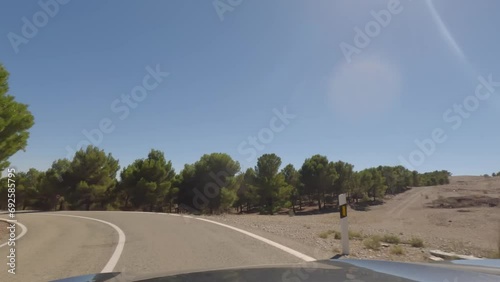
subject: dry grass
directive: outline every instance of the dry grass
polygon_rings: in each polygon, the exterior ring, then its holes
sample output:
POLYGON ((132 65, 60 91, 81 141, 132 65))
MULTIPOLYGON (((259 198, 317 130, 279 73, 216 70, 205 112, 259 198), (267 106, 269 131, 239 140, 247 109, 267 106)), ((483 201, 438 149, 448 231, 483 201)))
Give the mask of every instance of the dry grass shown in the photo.
POLYGON ((361 232, 354 231, 350 230, 349 233, 349 239, 352 240, 357 240, 355 239, 359 240, 363 239, 363 236, 361 232))
POLYGON ((497 258, 500 258, 500 221, 499 223, 498 233, 497 246, 497 258))
POLYGON ((334 234, 334 239, 339 240, 341 239, 341 233, 337 231, 335 231, 334 234))
POLYGON ((363 244, 366 249, 379 250, 381 246, 380 240, 382 239, 380 237, 375 235, 376 236, 371 236, 367 238, 363 241, 363 244))
POLYGON ((452 209, 456 208, 477 207, 496 207, 500 205, 500 199, 496 197, 491 197, 484 195, 466 195, 462 196, 457 196, 449 197, 445 198, 440 195, 437 200, 432 201, 428 206, 435 208, 452 208, 452 209))
POLYGON ((498 232, 497 247, 497 251, 492 253, 491 257, 496 259, 500 259, 500 222, 499 225, 498 232))
POLYGON ((417 237, 413 237, 407 242, 413 247, 420 248, 424 247, 424 245, 423 240, 417 237))
POLYGON ((327 232, 321 232, 323 233, 319 233, 318 236, 319 237, 323 239, 326 239, 328 237, 329 233, 327 232))
POLYGON ((500 259, 500 221, 498 226, 497 245, 497 249, 489 252, 487 252, 485 256, 492 259, 500 259))
MULTIPOLYGON (((330 235, 334 234, 334 239, 339 240, 341 239, 341 232, 333 230, 328 230, 318 234, 318 238, 319 237, 323 239, 327 239, 330 235)), ((349 230, 349 235, 348 235, 350 240, 360 240, 364 238, 361 232, 360 232, 349 230)))
POLYGON ((402 246, 398 245, 397 245, 390 247, 390 253, 396 255, 402 255, 404 254, 404 250, 402 246))
POLYGON ((398 236, 391 234, 387 234, 382 237, 382 241, 386 243, 395 244, 399 244, 401 240, 400 239, 398 236))
POLYGON ((328 230, 323 232, 322 232, 318 234, 319 237, 323 239, 327 239, 329 235, 334 234, 336 235, 334 236, 336 236, 338 232, 333 230, 328 230))
MULTIPOLYGON (((467 176, 459 176, 450 178, 451 184, 433 187, 415 187, 405 192, 387 198, 383 205, 370 206, 370 212, 351 210, 349 217, 349 229, 362 233, 365 238, 351 241, 353 257, 373 259, 394 259, 400 261, 425 261, 423 248, 436 249, 459 254, 487 257, 496 257, 500 255, 497 240, 500 235, 499 225, 500 221, 500 204, 494 208, 487 205, 467 207, 448 208, 428 207, 429 203, 441 196, 441 200, 445 201, 452 196, 458 201, 460 197, 470 199, 487 196, 495 199, 500 199, 500 177, 490 178, 467 176), (391 244, 386 248, 385 242, 378 252, 364 248, 363 239, 376 234, 380 235, 382 239, 385 234, 395 234, 402 240, 399 244, 405 251, 404 255, 397 256, 390 253, 390 248, 396 244, 391 244), (421 239, 410 241, 413 235, 421 239), (464 242, 463 246, 454 242, 464 242), (485 189, 489 194, 484 194, 485 189)), ((314 246, 327 253, 322 258, 330 258, 333 247, 340 248, 340 241, 334 239, 340 239, 340 233, 335 233, 328 235, 327 239, 319 239, 318 234, 331 229, 340 231, 338 214, 325 213, 316 215, 291 217, 287 215, 279 216, 260 216, 255 214, 220 217, 220 221, 251 231, 272 233, 307 246, 314 246)), ((310 210, 318 208, 313 205, 310 210)), ((286 245, 287 241, 281 242, 286 245)))
POLYGON ((500 259, 500 252, 493 251, 486 255, 487 258, 494 259, 500 259))

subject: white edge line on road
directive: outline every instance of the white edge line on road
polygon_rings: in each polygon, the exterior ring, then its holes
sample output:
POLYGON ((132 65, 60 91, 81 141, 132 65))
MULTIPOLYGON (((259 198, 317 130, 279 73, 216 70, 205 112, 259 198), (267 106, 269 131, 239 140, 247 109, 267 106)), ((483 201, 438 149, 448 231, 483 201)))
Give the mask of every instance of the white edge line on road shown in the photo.
MULTIPOLYGON (((116 211, 114 212, 127 213, 150 214, 159 214, 164 215, 177 216, 187 218, 194 219, 207 222, 228 228, 241 233, 258 240, 268 244, 292 255, 307 262, 311 262, 316 261, 316 259, 273 241, 263 237, 241 229, 225 224, 214 221, 196 217, 187 215, 182 215, 170 213, 139 212, 116 211)), ((121 229, 115 225, 111 223, 101 220, 93 218, 80 216, 56 214, 45 214, 47 215, 60 216, 64 216, 80 218, 92 220, 100 222, 107 224, 111 226, 118 232, 119 236, 119 241, 117 246, 113 255, 106 266, 101 273, 108 272, 112 272, 114 268, 117 263, 123 249, 125 242, 125 235, 121 229)))
POLYGON ((268 239, 263 237, 241 229, 228 225, 214 221, 196 217, 194 216, 186 215, 171 213, 166 213, 144 212, 139 212, 117 211, 113 211, 111 212, 128 213, 151 214, 156 214, 174 216, 186 218, 194 219, 211 223, 219 225, 233 230, 244 234, 253 238, 261 241, 277 248, 292 255, 301 259, 307 262, 318 261, 314 258, 306 255, 290 248, 268 239))
POLYGON ((228 225, 214 221, 201 218, 194 217, 190 217, 188 218, 193 218, 198 220, 207 222, 219 225, 236 231, 244 234, 253 238, 261 241, 277 248, 292 255, 301 259, 307 262, 317 261, 313 258, 297 251, 285 246, 265 238, 247 231, 228 225))
MULTIPOLYGON (((20 234, 15 238, 16 240, 16 241, 23 237, 27 232, 28 231, 27 227, 19 222, 11 220, 0 218, 1 221, 4 221, 10 223, 15 223, 15 224, 20 226, 22 230, 20 234)), ((5 246, 9 243, 7 242, 0 245, 0 248, 5 246)))
POLYGON ((58 216, 78 218, 96 221, 102 223, 106 224, 110 226, 115 229, 119 236, 117 245, 114 252, 109 260, 105 266, 102 270, 101 273, 113 272, 115 267, 118 262, 123 250, 126 241, 126 237, 123 231, 119 227, 112 223, 102 220, 94 218, 81 216, 72 215, 58 214, 44 214, 42 215, 58 216))

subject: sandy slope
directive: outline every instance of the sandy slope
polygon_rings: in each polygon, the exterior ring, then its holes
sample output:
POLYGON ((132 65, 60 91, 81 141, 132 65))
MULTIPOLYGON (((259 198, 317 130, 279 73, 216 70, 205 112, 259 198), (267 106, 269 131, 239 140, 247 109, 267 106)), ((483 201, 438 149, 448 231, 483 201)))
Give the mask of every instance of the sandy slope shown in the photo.
MULTIPOLYGON (((440 198, 445 199, 449 197, 461 196, 468 197, 474 196, 489 197, 496 199, 500 199, 500 177, 492 178, 469 176, 452 177, 449 185, 413 188, 406 192, 393 197, 388 197, 383 205, 371 207, 369 211, 361 211, 349 210, 350 230, 361 231, 364 235, 379 234, 395 234, 403 240, 416 236, 424 240, 425 247, 420 249, 405 246, 405 256, 390 255, 389 248, 384 248, 380 251, 371 251, 364 248, 361 241, 351 241, 352 253, 353 257, 378 258, 403 261, 424 261, 429 249, 438 249, 479 256, 485 256, 497 249, 498 240, 500 235, 500 206, 465 207, 453 209, 427 207, 431 202, 440 198)), ((316 253, 328 252, 333 255, 340 250, 339 241, 330 236, 324 240, 317 235, 327 230, 339 230, 339 214, 329 214, 298 216, 229 215, 219 216, 211 216, 211 218, 277 238, 293 239, 317 249, 316 253)))

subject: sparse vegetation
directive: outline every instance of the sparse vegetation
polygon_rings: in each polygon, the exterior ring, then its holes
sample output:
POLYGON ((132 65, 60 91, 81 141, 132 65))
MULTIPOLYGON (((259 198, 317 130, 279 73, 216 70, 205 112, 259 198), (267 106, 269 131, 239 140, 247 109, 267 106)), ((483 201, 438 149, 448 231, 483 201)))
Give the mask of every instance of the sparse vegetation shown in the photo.
POLYGON ((408 243, 413 247, 420 248, 424 247, 424 243, 423 240, 417 237, 412 237, 409 241, 408 243))
POLYGON ((390 248, 390 253, 396 255, 402 255, 404 254, 404 250, 402 246, 398 245, 395 245, 390 248))
MULTIPOLYGON (((328 237, 329 235, 334 234, 334 239, 339 240, 341 239, 341 232, 333 230, 329 230, 319 234, 319 237, 324 239, 328 237)), ((350 240, 359 240, 363 239, 363 236, 361 232, 360 232, 349 230, 349 235, 348 235, 350 240)))
POLYGON ((329 235, 328 232, 321 232, 323 233, 319 233, 318 236, 319 237, 323 239, 326 239, 328 236, 329 235))
POLYGON ((339 240, 341 239, 341 233, 337 231, 335 231, 334 234, 334 239, 339 240))
POLYGON ((487 258, 494 259, 500 259, 500 252, 492 251, 494 252, 492 252, 486 256, 487 258))
POLYGON ((328 231, 321 232, 318 236, 323 239, 329 238, 327 237, 330 235, 336 233, 336 231, 332 230, 326 230, 328 231))
POLYGON ((400 242, 400 238, 398 236, 391 234, 387 234, 382 237, 382 241, 386 243, 395 244, 399 244, 400 242))
POLYGON ((500 259, 500 223, 499 221, 498 232, 497 245, 497 249, 496 254, 494 252, 493 257, 494 258, 500 259))
POLYGON ((500 198, 492 197, 484 195, 469 195, 467 196, 447 197, 445 198, 441 196, 436 200, 433 201, 427 206, 435 208, 455 208, 476 207, 483 207, 481 206, 490 207, 496 207, 500 205, 500 198))
POLYGON ((359 239, 359 240, 363 238, 363 236, 361 232, 354 231, 350 230, 349 233, 349 239, 354 240, 359 239))
POLYGON ((366 249, 379 250, 381 246, 380 239, 380 237, 375 235, 367 238, 363 241, 363 244, 366 249))

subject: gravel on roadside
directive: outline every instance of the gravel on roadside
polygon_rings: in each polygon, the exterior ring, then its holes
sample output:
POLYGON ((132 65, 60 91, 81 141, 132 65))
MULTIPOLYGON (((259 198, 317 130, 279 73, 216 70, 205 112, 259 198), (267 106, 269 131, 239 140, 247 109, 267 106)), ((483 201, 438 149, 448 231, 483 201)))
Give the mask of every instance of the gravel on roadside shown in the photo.
MULTIPOLYGON (((223 215, 202 216, 208 219, 227 224, 249 231, 261 231, 281 237, 294 240, 312 248, 318 248, 325 252, 330 253, 332 257, 341 253, 341 241, 335 238, 333 231, 341 231, 338 222, 338 214, 328 214, 297 216, 276 215, 272 216, 266 215, 242 215, 227 214, 223 215)), ((370 226, 358 226, 352 224, 350 230, 362 234, 363 238, 350 240, 350 258, 357 258, 413 262, 424 262, 429 261, 429 250, 434 249, 478 256, 483 254, 471 244, 452 241, 427 234, 427 236, 418 236, 424 241, 424 247, 413 247, 406 243, 414 236, 410 234, 396 233, 392 230, 377 229, 370 226), (374 235, 383 236, 388 234, 394 235, 402 241, 398 244, 390 244, 382 242, 378 250, 366 248, 363 240, 374 235)))

